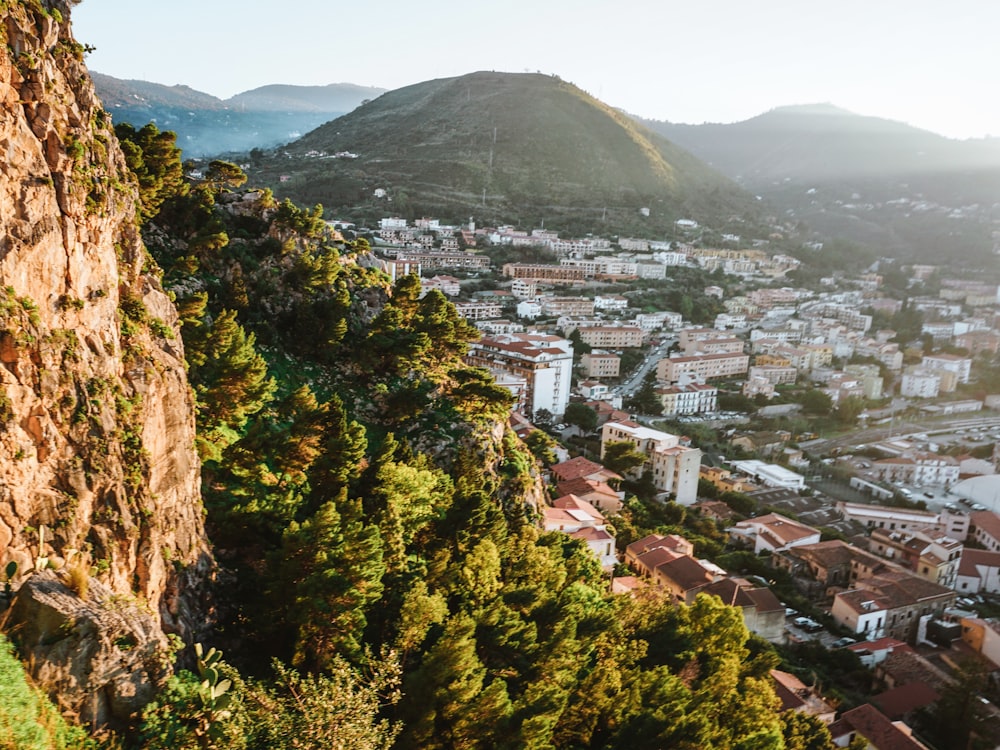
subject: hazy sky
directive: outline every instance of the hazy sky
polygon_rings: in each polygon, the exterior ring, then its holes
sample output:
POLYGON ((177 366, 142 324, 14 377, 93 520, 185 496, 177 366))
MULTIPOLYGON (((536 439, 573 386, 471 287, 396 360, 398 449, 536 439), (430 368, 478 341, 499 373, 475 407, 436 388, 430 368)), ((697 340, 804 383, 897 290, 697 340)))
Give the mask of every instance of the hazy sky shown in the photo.
POLYGON ((682 122, 734 122, 781 105, 828 102, 861 114, 887 117, 956 138, 1000 135, 1000 99, 996 77, 1000 67, 1000 4, 991 0, 625 0, 510 0, 484 3, 473 0, 358 0, 350 4, 337 0, 172 0, 163 3, 128 0, 86 0, 73 11, 75 37, 98 48, 87 58, 90 69, 117 77, 186 85, 222 98, 270 83, 310 85, 345 82, 389 88, 481 70, 554 73, 614 106, 643 117, 682 122))

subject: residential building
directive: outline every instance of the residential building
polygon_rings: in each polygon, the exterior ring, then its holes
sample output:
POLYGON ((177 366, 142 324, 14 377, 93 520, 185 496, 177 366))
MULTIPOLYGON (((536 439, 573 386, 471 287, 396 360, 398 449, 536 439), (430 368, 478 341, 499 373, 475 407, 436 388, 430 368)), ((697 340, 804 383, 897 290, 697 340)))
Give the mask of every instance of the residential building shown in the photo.
POLYGON ((831 724, 836 716, 836 708, 825 700, 815 687, 808 687, 797 677, 793 674, 772 668, 770 674, 773 682, 772 686, 776 695, 781 702, 781 711, 794 711, 807 715, 814 716, 825 724, 831 724))
POLYGON ((561 495, 574 494, 597 508, 603 513, 611 515, 620 512, 623 506, 624 492, 616 490, 605 481, 578 477, 578 478, 561 481, 557 483, 557 492, 561 495))
POLYGON ((929 750, 926 745, 913 738, 911 729, 904 722, 893 722, 872 705, 864 704, 843 714, 829 729, 835 745, 839 747, 847 747, 858 735, 868 742, 866 746, 872 750, 929 750))
POLYGON ((457 278, 447 275, 437 275, 431 278, 421 280, 422 290, 424 294, 432 290, 437 289, 447 296, 451 297, 459 295, 461 291, 460 282, 457 278))
POLYGON ((730 337, 732 338, 708 338, 695 341, 683 352, 688 355, 705 354, 736 353, 743 353, 745 344, 743 339, 730 337))
POLYGON ((592 309, 615 312, 623 311, 628 309, 629 303, 626 297, 619 295, 596 295, 592 302, 592 309))
POLYGON ((566 296, 544 296, 539 299, 543 313, 549 316, 558 317, 562 316, 587 317, 594 315, 595 304, 594 300, 586 297, 566 296))
POLYGON ((597 380, 581 380, 577 386, 577 391, 584 399, 591 400, 607 400, 613 397, 607 384, 597 380))
POLYGON ((450 269, 473 270, 488 270, 490 266, 490 257, 470 252, 422 251, 414 249, 408 249, 397 254, 398 259, 420 264, 424 269, 450 269))
POLYGON ((699 342, 718 339, 733 339, 732 334, 726 331, 713 328, 686 328, 679 331, 678 342, 680 349, 686 353, 697 351, 699 342))
POLYGON ((1000 351, 1000 334, 994 331, 972 331, 955 337, 955 345, 968 350, 970 354, 974 356, 981 353, 996 354, 1000 351))
POLYGON ((725 603, 740 610, 748 631, 774 643, 784 642, 785 607, 768 588, 755 585, 743 578, 730 577, 715 581, 699 588, 694 594, 704 594, 718 597, 725 603))
POLYGON ((572 383, 573 349, 569 341, 555 336, 525 333, 485 337, 470 345, 467 361, 474 366, 484 367, 493 372, 523 378, 526 383, 526 388, 517 407, 519 411, 529 411, 533 414, 543 408, 558 418, 562 415, 569 400, 572 383))
POLYGON ((1000 551, 1000 515, 992 511, 985 510, 972 513, 970 517, 971 523, 970 536, 987 550, 995 552, 1000 551))
POLYGON ((921 363, 924 368, 938 370, 943 370, 955 373, 958 379, 958 382, 963 384, 968 383, 971 369, 971 358, 948 354, 937 354, 935 355, 926 355, 922 357, 921 363))
POLYGON ((614 325, 610 324, 605 325, 583 326, 576 329, 580 335, 581 341, 594 348, 611 349, 636 348, 643 346, 644 331, 633 324, 627 323, 614 325))
POLYGON ((919 620, 928 615, 939 615, 954 602, 956 595, 951 589, 926 580, 903 570, 887 570, 868 576, 860 576, 853 589, 839 593, 835 596, 831 613, 838 624, 855 633, 861 633, 868 639, 888 636, 908 641, 915 636, 919 620))
POLYGON ((916 366, 910 366, 905 369, 902 376, 900 391, 901 395, 906 398, 937 398, 941 389, 941 374, 933 370, 916 366))
POLYGON ((937 533, 943 533, 956 540, 963 541, 968 537, 970 528, 970 517, 960 512, 953 512, 945 509, 940 512, 925 511, 888 506, 870 505, 845 502, 838 502, 835 507, 846 519, 858 522, 870 529, 881 529, 889 531, 907 531, 928 530, 937 533))
POLYGON ((525 329, 523 324, 504 319, 496 319, 476 321, 476 327, 486 335, 505 335, 510 334, 523 333, 525 329))
POLYGON ((749 379, 759 378, 763 379, 772 385, 787 384, 795 384, 799 372, 794 367, 788 366, 764 365, 754 365, 749 368, 748 375, 749 379))
POLYGON ((977 594, 981 592, 1000 593, 1000 552, 965 548, 962 553, 957 574, 955 588, 960 594, 977 594))
POLYGON ((683 323, 683 319, 680 313, 665 311, 650 313, 637 313, 634 319, 635 324, 647 332, 666 329, 671 330, 679 328, 683 323))
POLYGON ((503 313, 502 306, 499 302, 493 301, 475 301, 473 302, 458 302, 454 303, 457 312, 463 317, 469 320, 475 321, 492 319, 501 317, 503 313))
POLYGON ((677 385, 657 388, 655 392, 663 405, 661 413, 666 416, 695 414, 715 411, 717 407, 718 388, 709 385, 692 383, 685 385, 677 385))
POLYGON ((595 349, 581 355, 581 365, 586 378, 618 378, 620 371, 620 356, 611 352, 601 349, 595 349))
POLYGON ((738 522, 727 530, 732 540, 745 546, 751 546, 755 554, 785 550, 792 547, 820 542, 821 531, 774 513, 738 522))
POLYGON ((542 305, 536 300, 523 300, 517 304, 516 313, 519 318, 534 320, 542 315, 542 305))
POLYGON ((568 481, 581 478, 616 485, 622 481, 622 477, 618 474, 607 469, 600 464, 580 456, 552 465, 549 469, 556 481, 568 481))
POLYGON ((655 549, 666 549, 677 555, 694 555, 694 545, 683 537, 675 534, 667 535, 651 534, 628 545, 625 550, 624 561, 628 567, 638 571, 647 576, 652 574, 652 568, 645 563, 640 562, 643 555, 655 549))
POLYGON ((801 544, 772 553, 771 563, 774 568, 786 570, 798 578, 808 577, 817 583, 815 594, 823 595, 829 587, 845 587, 850 584, 853 560, 858 553, 871 555, 841 540, 830 540, 811 543, 801 544))
POLYGON ((961 638, 974 652, 979 654, 995 665, 1000 663, 1000 624, 997 620, 968 617, 963 617, 960 621, 962 632, 961 638))
POLYGON ((752 490, 756 487, 750 481, 742 477, 734 477, 730 471, 720 467, 704 466, 700 467, 699 477, 710 482, 722 492, 731 492, 744 493, 752 490))
POLYGON ((632 422, 608 422, 602 427, 601 444, 601 453, 603 457, 609 443, 623 441, 632 443, 636 450, 646 455, 646 463, 633 472, 633 476, 638 477, 646 470, 651 472, 653 483, 659 492, 673 493, 678 504, 690 505, 696 502, 701 450, 681 444, 681 437, 642 426, 632 422))
POLYGON ((547 506, 542 509, 542 526, 545 531, 559 531, 583 542, 599 561, 605 570, 611 570, 617 562, 615 551, 615 538, 607 528, 604 516, 590 503, 573 494, 568 494, 554 500, 551 507, 547 506))
POLYGON ((686 376, 694 380, 703 381, 714 379, 737 377, 748 372, 749 356, 741 353, 731 354, 724 353, 694 356, 671 357, 657 362, 657 379, 669 383, 676 383, 686 376))
POLYGON ((585 280, 584 269, 567 266, 538 264, 508 263, 502 266, 502 273, 505 277, 516 279, 531 280, 553 284, 582 284, 585 280))
POLYGON ((872 463, 871 474, 883 481, 935 487, 950 487, 959 481, 959 463, 954 457, 927 452, 911 451, 901 456, 877 460, 872 463))
POLYGON ((844 367, 844 372, 860 379, 862 385, 864 398, 871 400, 879 400, 883 398, 883 390, 884 382, 879 370, 878 366, 869 364, 852 364, 844 367))
POLYGON ((942 532, 916 530, 911 532, 877 529, 872 529, 866 541, 867 548, 876 554, 896 562, 904 568, 914 572, 917 576, 949 588, 955 588, 963 546, 961 542, 942 532))

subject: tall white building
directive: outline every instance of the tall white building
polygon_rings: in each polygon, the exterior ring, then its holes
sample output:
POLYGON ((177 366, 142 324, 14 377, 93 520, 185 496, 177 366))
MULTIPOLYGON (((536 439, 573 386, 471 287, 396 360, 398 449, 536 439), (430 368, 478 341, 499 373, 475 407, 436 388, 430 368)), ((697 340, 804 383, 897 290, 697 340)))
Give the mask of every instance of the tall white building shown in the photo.
POLYGON ((637 477, 647 470, 651 472, 654 485, 659 491, 673 493, 678 504, 692 505, 696 500, 702 453, 700 449, 682 446, 678 436, 642 426, 632 422, 606 422, 602 428, 601 441, 602 459, 610 442, 632 442, 636 450, 646 455, 647 462, 634 471, 637 477))
POLYGON ((558 336, 524 333, 514 333, 482 338, 471 345, 467 360, 472 365, 488 368, 493 374, 524 378, 526 386, 516 407, 519 412, 530 414, 545 409, 557 418, 563 415, 570 396, 572 384, 573 349, 571 342, 558 336))

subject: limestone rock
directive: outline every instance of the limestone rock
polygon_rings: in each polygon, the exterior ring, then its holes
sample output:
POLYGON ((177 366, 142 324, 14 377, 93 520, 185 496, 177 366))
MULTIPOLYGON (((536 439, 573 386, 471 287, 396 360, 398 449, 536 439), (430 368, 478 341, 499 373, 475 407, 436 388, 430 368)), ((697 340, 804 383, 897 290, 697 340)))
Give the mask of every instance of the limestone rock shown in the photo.
POLYGON ((32 676, 46 686, 61 709, 77 714, 84 725, 128 724, 155 694, 156 687, 167 674, 172 657, 171 647, 154 617, 131 597, 114 593, 96 580, 91 580, 86 598, 82 599, 65 585, 57 573, 46 571, 28 577, 17 593, 8 616, 8 630, 26 661, 34 667, 32 676))
POLYGON ((66 0, 7 3, 0 24, 9 49, 0 59, 0 565, 15 559, 27 571, 39 556, 70 558, 93 569, 114 597, 137 594, 150 605, 153 622, 187 637, 204 624, 203 588, 213 566, 204 531, 192 392, 187 381, 176 312, 147 259, 136 222, 137 187, 125 164, 109 114, 102 109, 83 61, 84 49, 72 36, 66 0))

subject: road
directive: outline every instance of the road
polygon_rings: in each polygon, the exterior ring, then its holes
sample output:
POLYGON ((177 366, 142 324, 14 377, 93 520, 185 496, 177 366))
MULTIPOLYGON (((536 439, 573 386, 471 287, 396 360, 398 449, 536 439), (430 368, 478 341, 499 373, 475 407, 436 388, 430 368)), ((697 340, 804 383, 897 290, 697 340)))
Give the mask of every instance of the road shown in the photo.
POLYGON ((634 394, 641 384, 647 373, 656 366, 657 362, 666 355, 671 346, 677 343, 677 338, 663 340, 660 345, 652 349, 638 368, 625 382, 613 389, 614 395, 621 395, 623 399, 627 399, 634 394))

